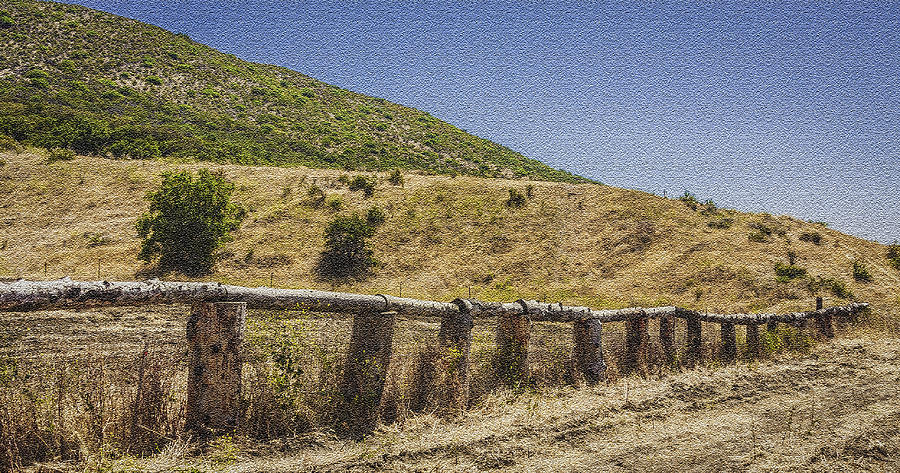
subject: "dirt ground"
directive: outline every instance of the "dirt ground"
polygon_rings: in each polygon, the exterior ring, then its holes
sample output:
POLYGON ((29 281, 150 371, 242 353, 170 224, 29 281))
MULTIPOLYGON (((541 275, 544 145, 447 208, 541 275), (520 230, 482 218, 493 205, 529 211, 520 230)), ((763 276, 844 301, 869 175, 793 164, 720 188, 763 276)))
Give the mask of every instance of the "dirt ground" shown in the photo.
POLYGON ((567 389, 515 398, 500 395, 456 421, 448 423, 427 415, 412 419, 403 426, 388 426, 360 444, 314 437, 296 440, 288 454, 262 449, 237 455, 219 468, 236 472, 291 471, 846 471, 900 471, 900 339, 881 339, 872 334, 821 344, 805 355, 790 354, 762 363, 703 368, 651 380, 628 379, 595 388, 567 389))

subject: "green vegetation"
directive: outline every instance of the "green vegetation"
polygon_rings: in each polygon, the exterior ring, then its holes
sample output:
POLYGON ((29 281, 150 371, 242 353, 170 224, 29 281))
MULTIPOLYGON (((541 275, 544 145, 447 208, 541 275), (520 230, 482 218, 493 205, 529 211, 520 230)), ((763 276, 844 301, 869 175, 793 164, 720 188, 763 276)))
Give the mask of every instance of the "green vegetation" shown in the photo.
POLYGON ((872 278, 871 274, 867 267, 860 261, 853 261, 852 272, 854 280, 861 282, 871 282, 872 278))
POLYGON ((320 276, 326 279, 345 279, 353 277, 358 278, 364 277, 376 263, 373 252, 368 246, 367 239, 373 236, 376 229, 384 220, 384 214, 378 209, 370 208, 365 218, 361 217, 356 213, 336 217, 325 227, 325 247, 317 266, 317 271, 320 276))
POLYGON ((785 265, 781 263, 776 263, 775 268, 776 280, 779 282, 785 282, 797 278, 806 276, 806 269, 791 264, 785 265))
POLYGON ((162 270, 177 270, 188 275, 197 275, 209 272, 214 262, 214 251, 221 245, 230 240, 230 233, 237 229, 245 213, 242 207, 230 201, 234 186, 220 175, 201 169, 196 177, 188 171, 164 173, 162 185, 146 197, 150 202, 150 209, 137 220, 136 227, 142 241, 139 258, 149 263, 159 256, 158 266, 162 270))
POLYGON ((900 245, 896 242, 888 246, 886 256, 889 261, 894 268, 900 270, 900 245))
POLYGON ((799 237, 799 240, 813 243, 817 245, 821 244, 822 236, 817 232, 802 232, 799 237))
POLYGON ((362 190, 365 197, 368 198, 373 196, 377 182, 376 178, 359 175, 349 181, 348 188, 352 191, 362 190))
POLYGON ((526 197, 521 192, 513 188, 508 189, 509 195, 508 199, 505 201, 505 205, 509 207, 518 208, 524 207, 526 203, 526 197))
POLYGON ((404 180, 400 170, 399 169, 395 169, 391 171, 391 172, 388 178, 388 182, 392 185, 397 186, 401 186, 404 184, 404 180))
POLYGON ((75 152, 71 150, 62 148, 56 148, 49 150, 46 163, 52 163, 60 161, 72 161, 75 157, 75 152))
POLYGON ((38 2, 12 2, 0 16, 0 40, 4 45, 3 69, 15 71, 0 78, 0 132, 24 144, 47 148, 68 148, 82 154, 147 159, 163 157, 244 164, 300 165, 370 171, 415 170, 430 173, 583 182, 589 180, 547 166, 495 143, 473 136, 424 112, 328 85, 287 68, 249 63, 154 26, 73 5, 38 2))
POLYGON ((682 202, 689 208, 692 210, 697 210, 699 206, 698 198, 693 194, 686 190, 685 190, 684 194, 677 199, 682 202))

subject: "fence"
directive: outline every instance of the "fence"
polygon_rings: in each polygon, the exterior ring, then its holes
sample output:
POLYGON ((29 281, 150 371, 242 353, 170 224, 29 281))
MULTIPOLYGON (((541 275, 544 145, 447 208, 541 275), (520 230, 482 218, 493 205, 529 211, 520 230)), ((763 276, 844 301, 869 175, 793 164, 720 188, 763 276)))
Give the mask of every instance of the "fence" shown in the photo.
POLYGON ((241 385, 241 348, 247 308, 276 309, 305 309, 310 311, 354 314, 341 390, 346 420, 352 434, 361 436, 375 428, 391 354, 396 316, 440 318, 439 341, 444 371, 450 381, 446 403, 459 408, 466 404, 469 388, 469 362, 473 322, 477 318, 497 317, 497 366, 503 380, 527 380, 529 373, 528 347, 531 322, 545 321, 573 323, 574 363, 589 384, 605 379, 606 371, 601 335, 603 323, 625 322, 624 373, 646 373, 648 352, 648 320, 659 319, 659 341, 666 361, 672 363, 677 355, 673 336, 676 318, 684 319, 687 327, 685 362, 689 367, 701 360, 701 321, 720 324, 721 356, 726 362, 737 358, 736 325, 745 325, 748 355, 758 358, 762 353, 759 325, 774 334, 778 323, 804 327, 814 320, 816 329, 824 337, 834 336, 832 317, 853 317, 869 305, 857 302, 846 306, 822 308, 822 299, 817 297, 816 310, 783 314, 712 314, 675 307, 635 308, 600 310, 523 300, 507 303, 460 299, 447 303, 381 295, 367 295, 300 289, 251 288, 214 283, 146 281, 140 282, 76 281, 66 278, 55 281, 28 281, 0 282, 0 311, 29 311, 50 309, 176 303, 194 303, 186 328, 190 352, 185 427, 201 433, 234 428, 239 412, 241 385))

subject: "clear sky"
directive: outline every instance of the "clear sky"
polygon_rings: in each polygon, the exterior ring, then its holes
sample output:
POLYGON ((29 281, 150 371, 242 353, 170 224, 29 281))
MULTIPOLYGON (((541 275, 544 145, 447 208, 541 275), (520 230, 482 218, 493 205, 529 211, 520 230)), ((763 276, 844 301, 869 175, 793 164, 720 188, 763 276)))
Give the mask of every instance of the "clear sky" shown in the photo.
POLYGON ((828 222, 832 228, 886 243, 900 238, 900 2, 767 2, 745 3, 701 2, 360 2, 296 2, 275 0, 234 2, 79 0, 75 3, 152 23, 247 60, 286 66, 331 84, 425 110, 464 129, 554 166, 612 185, 680 196, 686 189, 721 206, 828 222))

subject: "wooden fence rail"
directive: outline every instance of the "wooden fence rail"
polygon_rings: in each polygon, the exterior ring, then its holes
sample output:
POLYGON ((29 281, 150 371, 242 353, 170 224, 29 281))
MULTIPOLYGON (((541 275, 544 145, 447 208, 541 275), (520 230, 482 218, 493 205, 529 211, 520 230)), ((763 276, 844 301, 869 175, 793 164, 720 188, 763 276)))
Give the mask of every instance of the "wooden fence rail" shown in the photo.
POLYGON ((752 358, 762 355, 759 326, 765 324, 767 332, 775 332, 778 322, 806 328, 812 320, 822 337, 833 337, 833 317, 853 317, 869 304, 856 302, 845 306, 823 308, 821 298, 816 300, 816 310, 781 314, 711 314, 672 306, 602 310, 523 300, 509 303, 490 302, 468 299, 440 302, 381 295, 368 295, 301 289, 253 288, 201 282, 165 282, 154 279, 142 282, 75 281, 67 278, 53 281, 26 281, 0 282, 0 312, 175 303, 194 303, 187 332, 192 362, 188 374, 187 427, 203 433, 234 428, 240 402, 241 345, 246 308, 303 309, 318 312, 347 313, 354 314, 349 351, 341 390, 350 433, 359 437, 371 431, 376 424, 387 370, 391 359, 395 317, 441 318, 439 341, 447 362, 444 368, 452 380, 448 404, 463 408, 468 399, 469 356, 474 318, 497 317, 498 372, 504 381, 516 383, 529 379, 528 347, 531 321, 573 322, 573 361, 588 383, 596 383, 607 377, 601 337, 603 323, 626 322, 626 350, 622 371, 626 373, 647 373, 649 337, 648 319, 659 319, 659 340, 667 364, 675 361, 674 318, 686 319, 687 332, 684 362, 688 367, 698 363, 702 355, 701 322, 719 323, 722 361, 733 361, 737 356, 735 325, 746 325, 747 352, 752 358))

